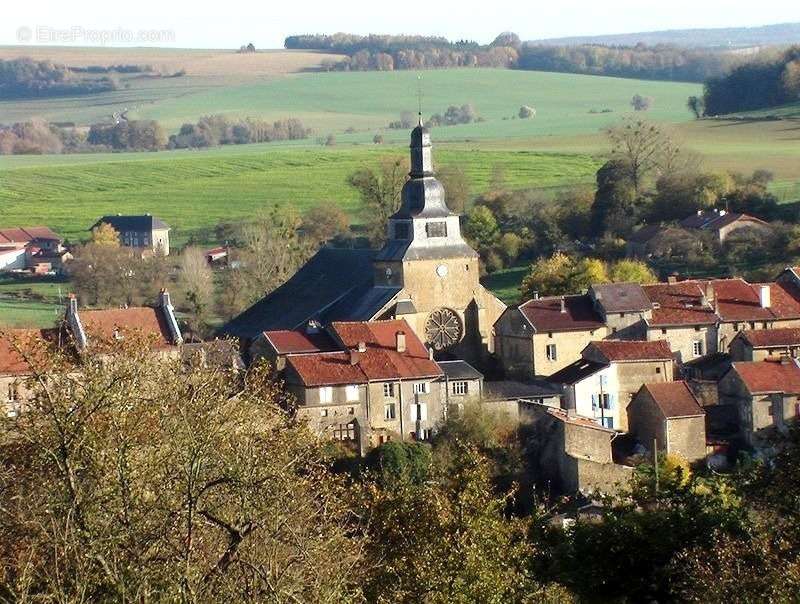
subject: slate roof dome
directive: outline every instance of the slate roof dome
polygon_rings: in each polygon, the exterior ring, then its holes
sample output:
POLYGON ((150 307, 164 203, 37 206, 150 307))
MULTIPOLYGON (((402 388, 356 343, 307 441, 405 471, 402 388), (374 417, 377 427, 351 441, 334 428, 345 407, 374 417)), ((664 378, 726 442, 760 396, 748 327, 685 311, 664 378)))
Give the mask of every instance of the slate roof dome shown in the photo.
POLYGON ((444 187, 435 177, 433 166, 430 131, 421 123, 411 131, 410 153, 411 161, 410 179, 404 184, 401 194, 401 207, 392 218, 431 218, 446 217, 452 215, 446 204, 444 187))

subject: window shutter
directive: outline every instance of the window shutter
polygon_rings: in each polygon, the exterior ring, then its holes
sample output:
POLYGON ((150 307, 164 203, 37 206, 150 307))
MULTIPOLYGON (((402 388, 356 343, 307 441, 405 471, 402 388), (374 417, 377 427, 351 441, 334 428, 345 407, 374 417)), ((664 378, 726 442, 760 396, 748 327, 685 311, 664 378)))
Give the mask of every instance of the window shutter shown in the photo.
POLYGON ((417 409, 418 405, 416 404, 410 404, 409 406, 409 410, 410 420, 412 421, 416 421, 417 419, 417 409))
POLYGON ((427 419, 427 405, 426 403, 422 403, 419 405, 420 409, 420 416, 421 421, 426 421, 427 419))
POLYGON ((591 396, 592 400, 592 410, 596 410, 598 406, 598 395, 593 393, 591 396))

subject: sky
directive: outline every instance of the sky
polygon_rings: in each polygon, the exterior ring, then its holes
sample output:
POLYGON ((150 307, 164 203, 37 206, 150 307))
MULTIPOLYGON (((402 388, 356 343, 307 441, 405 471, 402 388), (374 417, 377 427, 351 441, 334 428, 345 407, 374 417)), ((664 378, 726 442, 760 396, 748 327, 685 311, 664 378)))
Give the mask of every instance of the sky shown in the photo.
POLYGON ((651 0, 594 0, 524 1, 496 0, 478 3, 435 0, 407 0, 403 2, 340 0, 300 0, 293 2, 269 0, 228 0, 214 3, 183 0, 137 0, 131 3, 115 4, 98 0, 4 0, 0 25, 0 44, 40 44, 130 46, 167 46, 189 48, 231 48, 251 41, 259 48, 281 48, 285 37, 292 34, 345 32, 360 34, 372 33, 441 35, 451 39, 472 39, 482 43, 490 42, 501 31, 515 31, 524 40, 579 35, 593 35, 690 28, 749 26, 800 21, 800 3, 796 0, 762 0, 757 3, 734 0, 673 0, 655 2, 651 0))

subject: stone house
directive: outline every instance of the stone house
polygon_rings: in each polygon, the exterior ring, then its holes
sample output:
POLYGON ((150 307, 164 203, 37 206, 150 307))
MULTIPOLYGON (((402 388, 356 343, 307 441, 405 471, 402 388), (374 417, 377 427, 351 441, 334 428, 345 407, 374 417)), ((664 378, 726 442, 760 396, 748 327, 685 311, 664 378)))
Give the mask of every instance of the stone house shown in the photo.
POLYGON ((444 402, 448 412, 461 410, 467 401, 482 401, 484 397, 484 375, 463 360, 452 360, 450 361, 439 361, 438 364, 444 375, 439 383, 440 397, 444 402))
POLYGON ((718 386, 720 404, 734 406, 738 411, 740 435, 749 445, 758 446, 763 436, 768 436, 776 430, 783 431, 789 422, 798 418, 798 397, 800 393, 800 368, 797 360, 785 357, 778 361, 734 362, 729 370, 720 380, 718 386))
POLYGON ((462 236, 459 216, 447 208, 445 188, 436 178, 429 130, 420 124, 411 133, 410 152, 411 170, 402 190, 400 208, 389 219, 386 227, 387 241, 380 250, 323 248, 288 281, 224 326, 223 332, 240 339, 245 349, 265 331, 302 329, 311 319, 325 325, 339 321, 373 321, 404 319, 416 336, 434 350, 435 358, 442 360, 459 358, 477 366, 487 365, 494 346, 492 327, 506 306, 480 283, 479 257, 462 236))
POLYGON ((158 252, 169 256, 170 249, 169 234, 171 227, 159 219, 149 214, 141 215, 117 215, 102 216, 92 227, 92 230, 104 223, 113 227, 119 235, 120 245, 151 253, 158 252))
POLYGON ((705 419, 705 413, 696 397, 685 381, 644 384, 634 396, 627 408, 629 430, 645 448, 652 452, 654 447, 661 452, 678 454, 692 463, 705 458, 707 451, 705 419))
POLYGON ((537 376, 546 376, 566 367, 580 357, 581 352, 589 342, 605 338, 610 332, 596 308, 593 299, 587 294, 534 299, 505 311, 494 326, 495 338, 495 351, 507 376, 522 379, 532 379, 537 376))
POLYGON ((739 332, 732 340, 729 349, 731 360, 736 361, 751 361, 778 360, 783 356, 796 357, 800 356, 800 328, 779 328, 752 331, 748 330, 739 332))
POLYGON ((684 363, 703 356, 717 352, 717 326, 718 318, 699 283, 695 281, 662 283, 642 286, 644 291, 652 305, 652 314, 646 321, 647 340, 667 340, 672 350, 676 353, 678 362, 684 363))
POLYGON ((133 307, 110 309, 79 309, 76 296, 69 295, 65 316, 65 326, 69 333, 73 344, 79 353, 88 349, 95 343, 109 343, 129 337, 142 337, 152 346, 153 351, 161 355, 178 358, 183 339, 168 292, 163 289, 159 297, 158 305, 153 307, 133 307))
POLYGON ((583 351, 579 360, 549 377, 550 381, 563 387, 563 407, 583 417, 590 418, 609 429, 626 431, 628 427, 626 408, 635 393, 646 383, 673 380, 674 358, 667 341, 640 341, 607 340, 590 343, 583 351))
POLYGON ((739 278, 708 281, 704 283, 707 300, 713 307, 718 317, 718 352, 727 352, 731 342, 738 332, 745 330, 769 329, 777 327, 800 327, 800 286, 783 281, 751 284, 739 278))
POLYGON ((37 346, 53 339, 53 330, 11 329, 4 331, 0 331, 0 401, 3 413, 10 417, 14 417, 24 410, 25 404, 29 400, 28 379, 32 376, 33 370, 27 355, 38 352, 37 346))
POLYGON ((428 440, 436 426, 446 416, 446 403, 440 383, 445 373, 431 357, 429 351, 403 319, 371 322, 334 322, 330 328, 331 336, 343 346, 338 351, 287 354, 284 375, 287 389, 298 401, 298 415, 307 420, 314 431, 333 439, 349 443, 361 454, 388 440, 428 440))
POLYGON ((563 410, 536 404, 528 404, 525 408, 528 443, 528 449, 532 451, 537 462, 535 470, 539 484, 550 493, 571 495, 576 493, 589 494, 596 492, 614 493, 631 479, 633 468, 615 462, 613 443, 618 436, 618 432, 602 427, 592 420, 580 417, 563 410))
POLYGON ((755 217, 745 214, 729 212, 719 209, 704 211, 699 210, 694 214, 680 221, 679 226, 685 229, 705 231, 713 234, 721 244, 733 233, 749 230, 764 234, 771 230, 771 225, 755 217))
POLYGON ((652 316, 652 305, 641 285, 634 283, 611 283, 607 284, 592 285, 587 292, 610 332, 610 337, 617 339, 627 339, 636 340, 645 338, 645 322, 652 316))

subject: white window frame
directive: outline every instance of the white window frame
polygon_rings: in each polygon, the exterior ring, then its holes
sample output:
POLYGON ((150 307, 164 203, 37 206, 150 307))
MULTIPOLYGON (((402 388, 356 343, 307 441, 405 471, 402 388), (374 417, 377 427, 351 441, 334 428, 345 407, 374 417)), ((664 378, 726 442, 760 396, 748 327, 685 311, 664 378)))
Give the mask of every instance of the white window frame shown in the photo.
POLYGON ((384 420, 394 420, 397 418, 396 407, 394 402, 384 403, 384 420))
POLYGON ((469 382, 465 380, 461 380, 452 382, 451 391, 453 395, 460 396, 466 396, 469 392, 469 382))
POLYGON ((326 408, 321 408, 320 411, 320 417, 328 417, 329 413, 328 409, 326 408))
POLYGON ((333 403, 333 387, 329 386, 324 386, 319 388, 319 403, 333 403))
POLYGON ((694 358, 698 357, 703 356, 703 344, 702 340, 694 340, 692 344, 692 350, 694 358))
POLYGON ((429 382, 417 382, 413 384, 413 390, 414 394, 428 394, 430 391, 429 382))
POLYGON ((358 402, 360 399, 360 390, 358 385, 347 385, 345 388, 345 397, 347 402, 358 402))
POLYGON ((555 343, 551 343, 546 345, 546 356, 548 361, 557 361, 558 359, 557 351, 557 347, 555 343))
POLYGON ((391 382, 383 383, 383 390, 384 398, 393 399, 395 396, 394 388, 395 384, 391 382))

